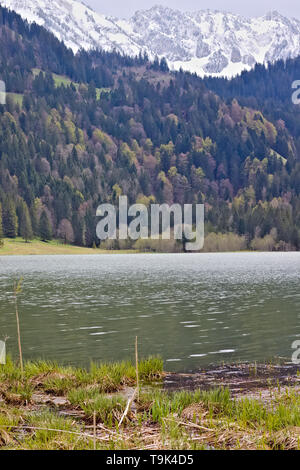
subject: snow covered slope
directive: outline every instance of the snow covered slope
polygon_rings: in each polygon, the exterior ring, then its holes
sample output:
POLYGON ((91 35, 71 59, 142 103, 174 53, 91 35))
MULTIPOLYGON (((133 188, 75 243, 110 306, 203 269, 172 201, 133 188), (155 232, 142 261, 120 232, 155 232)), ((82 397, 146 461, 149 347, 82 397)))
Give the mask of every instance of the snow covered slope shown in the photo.
POLYGON ((0 4, 15 11, 30 22, 34 22, 45 27, 53 33, 69 47, 76 52, 81 48, 87 49, 100 47, 109 51, 115 49, 121 52, 125 52, 129 55, 135 55, 139 53, 140 48, 113 20, 95 12, 81 2, 73 0, 0 0, 0 4))
POLYGON ((86 49, 100 47, 108 51, 117 50, 129 55, 135 55, 145 50, 152 59, 157 55, 166 57, 171 68, 188 70, 199 74, 231 77, 245 69, 249 70, 256 64, 300 55, 300 21, 286 18, 275 11, 259 18, 244 18, 238 15, 209 10, 192 13, 187 13, 159 6, 155 6, 149 10, 139 11, 129 20, 120 20, 99 14, 79 1, 71 0, 0 0, 1 5, 9 7, 31 22, 35 21, 51 31, 76 52, 80 47, 86 49))
POLYGON ((175 69, 182 68, 202 75, 206 74, 232 76, 240 72, 244 69, 250 69, 257 62, 273 61, 283 58, 294 57, 300 54, 300 21, 293 19, 288 19, 275 12, 268 14, 264 17, 247 19, 237 15, 209 10, 192 13, 184 13, 161 7, 155 7, 150 10, 137 12, 129 23, 132 31, 126 31, 141 45, 148 48, 151 52, 160 56, 165 56, 175 69))

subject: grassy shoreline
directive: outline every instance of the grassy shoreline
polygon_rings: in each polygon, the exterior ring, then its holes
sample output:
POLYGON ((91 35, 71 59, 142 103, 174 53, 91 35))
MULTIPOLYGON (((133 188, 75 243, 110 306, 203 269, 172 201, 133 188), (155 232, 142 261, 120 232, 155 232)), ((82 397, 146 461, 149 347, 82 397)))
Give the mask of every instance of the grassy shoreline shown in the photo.
POLYGON ((135 250, 105 250, 97 248, 89 248, 66 244, 64 244, 56 240, 46 243, 39 240, 34 240, 27 243, 22 238, 10 239, 5 238, 3 247, 0 246, 0 256, 12 256, 35 255, 85 255, 108 254, 118 253, 120 254, 139 253, 135 250))
MULTIPOLYGON (((171 253, 173 252, 153 251, 145 251, 136 249, 118 250, 114 250, 95 248, 80 247, 75 245, 65 244, 58 240, 53 240, 49 242, 43 242, 37 239, 26 243, 22 238, 19 237, 15 239, 9 239, 7 238, 3 239, 4 245, 0 247, 0 256, 15 256, 38 255, 44 255, 48 256, 55 255, 92 255, 115 254, 140 254, 144 253, 157 254, 171 253)), ((207 251, 197 252, 197 254, 204 254, 211 253, 215 254, 220 253, 261 253, 260 251, 252 250, 238 250, 236 251, 207 251)), ((184 252, 176 252, 176 254, 184 254, 184 252)))
POLYGON ((63 367, 51 362, 26 362, 23 377, 17 364, 9 358, 5 366, 0 366, 0 450, 59 450, 112 450, 139 449, 162 450, 166 449, 191 450, 216 449, 300 449, 300 395, 298 385, 275 386, 271 384, 258 394, 233 396, 228 387, 205 389, 168 391, 164 387, 163 361, 153 357, 139 362, 140 390, 136 395, 136 366, 129 361, 115 364, 91 364, 89 370, 71 367, 63 367))

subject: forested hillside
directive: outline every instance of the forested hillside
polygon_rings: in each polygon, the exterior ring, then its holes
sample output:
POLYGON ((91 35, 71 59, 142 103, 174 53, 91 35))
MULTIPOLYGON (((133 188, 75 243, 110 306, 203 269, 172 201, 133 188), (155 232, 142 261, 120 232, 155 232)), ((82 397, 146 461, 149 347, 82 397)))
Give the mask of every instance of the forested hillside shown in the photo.
POLYGON ((264 65, 257 64, 253 70, 249 72, 244 72, 239 76, 231 80, 224 79, 206 78, 204 81, 207 87, 215 92, 219 95, 227 100, 232 100, 232 98, 237 98, 241 104, 255 108, 259 108, 272 119, 283 119, 288 129, 297 140, 297 149, 300 150, 300 105, 296 106, 292 101, 292 94, 296 91, 292 87, 293 82, 300 80, 300 57, 294 59, 280 60, 272 64, 264 65))
MULTIPOLYGON (((0 236, 13 238, 19 235, 28 240, 35 236, 47 241, 53 237, 81 245, 91 246, 96 242, 96 208, 100 202, 116 202, 120 194, 128 195, 130 202, 205 203, 208 246, 218 249, 220 240, 237 249, 250 247, 260 249, 300 249, 300 147, 297 111, 274 100, 265 101, 261 89, 256 100, 244 91, 239 93, 226 82, 204 81, 188 73, 170 73, 164 60, 150 63, 146 56, 134 59, 97 51, 91 53, 81 52, 76 56, 53 36, 37 25, 29 26, 16 14, 0 8, 0 79, 5 81, 8 93, 6 105, 0 106, 0 236), (213 233, 233 234, 216 237, 213 233)), ((262 72, 259 68, 242 78, 260 76, 262 72)), ((284 75, 280 74, 280 80, 285 81, 284 75)))

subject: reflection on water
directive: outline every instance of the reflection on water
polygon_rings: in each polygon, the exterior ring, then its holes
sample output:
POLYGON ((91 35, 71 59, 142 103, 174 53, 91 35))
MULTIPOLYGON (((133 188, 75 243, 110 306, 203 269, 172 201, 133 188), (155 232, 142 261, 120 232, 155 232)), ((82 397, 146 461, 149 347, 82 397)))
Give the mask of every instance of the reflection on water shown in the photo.
POLYGON ((92 360, 107 361, 133 357, 134 337, 139 336, 141 355, 160 354, 166 362, 165 368, 169 370, 189 370, 212 364, 242 360, 262 360, 280 356, 291 358, 291 343, 300 336, 299 314, 300 310, 300 253, 236 253, 232 254, 211 254, 125 255, 0 257, 0 338, 5 335, 9 336, 8 349, 16 355, 16 333, 12 289, 14 279, 24 275, 23 293, 20 298, 20 312, 24 355, 28 358, 40 358, 55 359, 67 363, 86 365, 92 360))

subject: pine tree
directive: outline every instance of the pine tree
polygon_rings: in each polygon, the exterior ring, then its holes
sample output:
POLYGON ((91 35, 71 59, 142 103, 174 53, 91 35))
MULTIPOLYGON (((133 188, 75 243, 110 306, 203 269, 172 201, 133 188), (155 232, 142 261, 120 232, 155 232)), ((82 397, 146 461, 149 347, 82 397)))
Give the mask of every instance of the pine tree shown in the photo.
POLYGON ((16 210, 14 202, 10 199, 9 199, 5 202, 4 206, 2 219, 4 235, 9 238, 16 238, 16 237, 18 233, 18 220, 16 212, 16 210))
POLYGON ((0 202, 0 246, 1 246, 3 235, 3 231, 2 216, 2 206, 0 202))
POLYGON ((95 219, 93 211, 89 209, 85 217, 85 228, 86 226, 85 234, 85 238, 86 246, 91 247, 92 247, 96 240, 96 232, 95 219))
POLYGON ((23 239, 27 242, 33 238, 33 233, 31 220, 29 212, 28 207, 25 201, 23 201, 21 205, 20 212, 19 225, 20 223, 20 234, 23 239))
POLYGON ((80 217, 79 217, 77 213, 75 213, 72 219, 72 225, 74 229, 74 243, 77 245, 81 246, 85 246, 86 244, 86 227, 84 218, 80 217))
POLYGON ((41 215, 40 220, 39 227, 40 237, 42 241, 46 242, 51 240, 52 238, 52 229, 50 221, 46 211, 44 210, 41 215))
POLYGON ((37 211, 37 205, 34 203, 33 203, 30 208, 30 214, 32 226, 33 234, 34 236, 38 236, 39 234, 39 227, 37 211))

